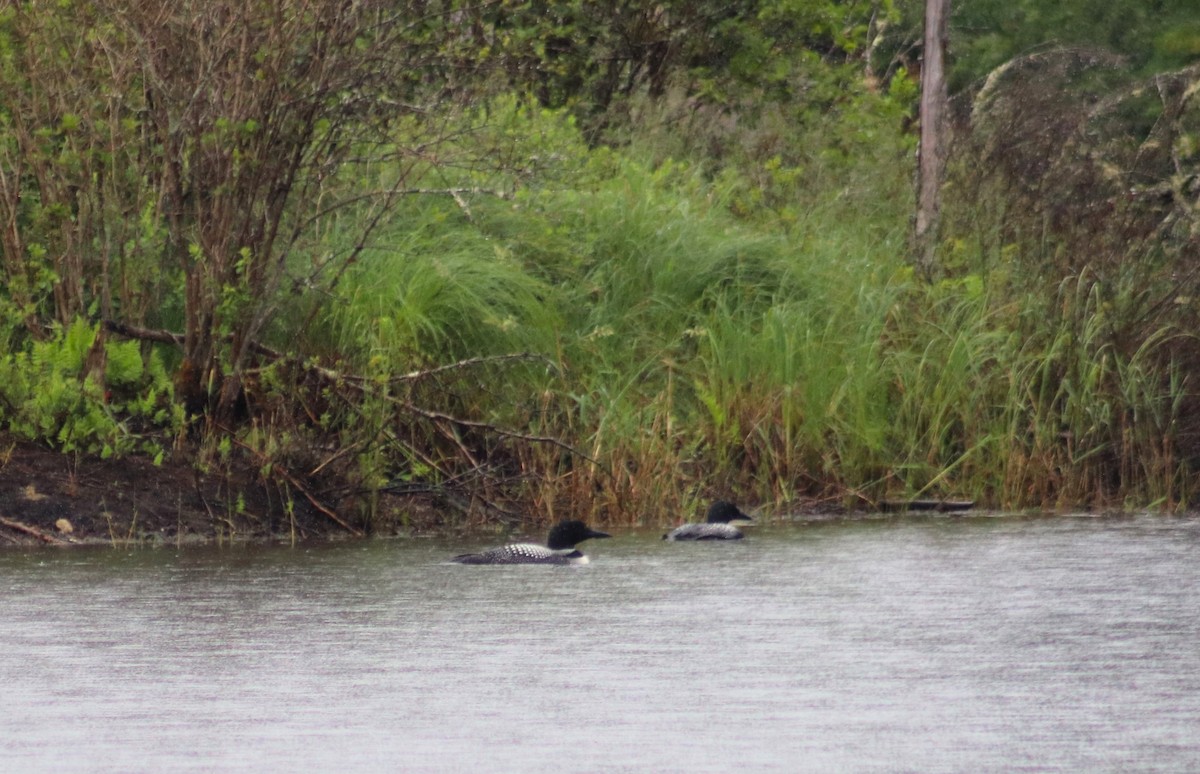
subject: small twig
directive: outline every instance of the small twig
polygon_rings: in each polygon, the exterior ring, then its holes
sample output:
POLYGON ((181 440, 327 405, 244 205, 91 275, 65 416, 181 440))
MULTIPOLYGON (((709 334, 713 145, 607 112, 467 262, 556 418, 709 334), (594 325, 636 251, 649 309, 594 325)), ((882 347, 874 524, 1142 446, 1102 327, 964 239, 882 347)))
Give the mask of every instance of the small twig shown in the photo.
POLYGON ((482 471, 482 466, 480 463, 462 441, 457 432, 452 428, 447 426, 441 422, 435 421, 434 425, 440 433, 457 447, 462 455, 472 466, 476 470, 482 471))
POLYGON ((356 451, 363 446, 363 442, 360 441, 341 448, 311 470, 308 475, 312 476, 317 474, 326 467, 336 461, 356 451))
POLYGON ((467 221, 474 224, 474 219, 469 206, 466 201, 462 196, 460 191, 451 189, 450 194, 456 203, 462 211, 467 221))
POLYGON ((193 481, 197 496, 203 506, 209 517, 210 521, 215 522, 217 518, 204 494, 201 483, 201 478, 199 470, 193 468, 193 481))

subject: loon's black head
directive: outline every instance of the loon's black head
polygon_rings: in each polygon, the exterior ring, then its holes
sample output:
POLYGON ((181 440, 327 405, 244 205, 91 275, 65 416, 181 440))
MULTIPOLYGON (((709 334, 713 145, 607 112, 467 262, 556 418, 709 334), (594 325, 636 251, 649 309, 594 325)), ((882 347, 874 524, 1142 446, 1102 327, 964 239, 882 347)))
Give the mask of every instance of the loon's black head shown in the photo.
POLYGON ((576 544, 592 538, 610 538, 609 534, 588 528, 584 522, 577 520, 568 520, 560 523, 551 529, 548 536, 547 547, 553 550, 560 550, 574 547, 576 544))
POLYGON ((753 519, 738 508, 733 504, 724 500, 717 500, 710 507, 707 514, 707 523, 728 523, 734 521, 753 521, 753 519))

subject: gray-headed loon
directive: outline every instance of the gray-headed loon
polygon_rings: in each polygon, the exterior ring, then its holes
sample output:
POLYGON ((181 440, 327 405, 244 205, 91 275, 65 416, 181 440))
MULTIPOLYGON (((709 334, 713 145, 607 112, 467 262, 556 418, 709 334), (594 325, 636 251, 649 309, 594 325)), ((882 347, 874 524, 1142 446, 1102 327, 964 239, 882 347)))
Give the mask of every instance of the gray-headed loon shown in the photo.
POLYGON ((717 500, 710 506, 705 523, 691 523, 680 526, 663 536, 664 540, 678 541, 695 540, 737 540, 743 537, 743 533, 729 522, 750 522, 754 520, 731 503, 723 500, 717 500))
POLYGON ((510 544, 490 549, 480 553, 454 556, 451 561, 463 564, 551 564, 555 565, 588 563, 588 558, 574 546, 591 538, 609 538, 609 534, 588 528, 582 521, 568 520, 560 523, 550 530, 546 546, 529 543, 510 544))

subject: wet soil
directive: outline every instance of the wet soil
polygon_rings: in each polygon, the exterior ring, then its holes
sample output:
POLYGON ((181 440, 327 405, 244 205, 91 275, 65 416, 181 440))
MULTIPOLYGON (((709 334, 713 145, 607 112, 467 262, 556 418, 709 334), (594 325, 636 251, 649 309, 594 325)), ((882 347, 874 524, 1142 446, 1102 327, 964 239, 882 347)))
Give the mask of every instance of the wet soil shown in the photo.
MULTIPOLYGON (((143 544, 173 544, 245 541, 297 541, 359 536, 366 531, 332 501, 315 495, 316 505, 295 489, 261 477, 257 467, 248 463, 216 473, 203 473, 185 459, 168 460, 157 466, 147 457, 132 456, 106 460, 91 456, 66 454, 0 435, 0 545, 143 544)), ((393 504, 406 512, 374 522, 376 530, 402 519, 411 524, 410 511, 430 517, 431 510, 417 501, 393 504)))

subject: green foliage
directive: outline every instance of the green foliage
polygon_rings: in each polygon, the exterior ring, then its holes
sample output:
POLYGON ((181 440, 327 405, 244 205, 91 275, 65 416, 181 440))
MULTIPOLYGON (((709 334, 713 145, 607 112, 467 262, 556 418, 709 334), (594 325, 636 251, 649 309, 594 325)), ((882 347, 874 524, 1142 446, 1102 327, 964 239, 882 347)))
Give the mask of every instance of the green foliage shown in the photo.
POLYGON ((47 340, 33 342, 29 348, 0 356, 0 426, 19 437, 48 443, 65 452, 84 452, 105 457, 137 451, 160 456, 165 442, 182 427, 182 412, 173 402, 173 388, 156 350, 151 350, 145 361, 137 342, 106 342, 103 348, 103 373, 89 372, 88 363, 98 356, 94 346, 98 329, 79 319, 47 340))
MULTIPOLYGON (((0 14, 0 204, 5 280, 0 290, 0 421, 9 432, 69 450, 106 454, 148 449, 183 425, 161 354, 132 342, 95 342, 102 317, 181 330, 200 405, 214 384, 229 408, 242 385, 254 399, 241 438, 205 439, 213 463, 229 470, 248 447, 263 478, 287 470, 331 470, 371 493, 389 482, 476 482, 490 494, 534 501, 543 515, 568 510, 639 521, 713 491, 760 499, 819 497, 860 504, 899 494, 971 494, 997 506, 1187 502, 1200 453, 1194 382, 1196 293, 1180 291, 1192 221, 1162 202, 1194 203, 1195 136, 1188 80, 1178 73, 1114 99, 1119 67, 1085 78, 1072 101, 1035 73, 1085 71, 1071 59, 1009 74, 1034 86, 992 107, 994 135, 978 113, 947 192, 944 282, 919 284, 905 262, 913 153, 913 0, 761 0, 757 2, 449 3, 442 19, 420 4, 394 6, 396 27, 361 29, 372 8, 312 25, 341 6, 315 3, 280 27, 262 23, 265 5, 164 4, 144 30, 133 16, 80 5, 78 20, 45 2, 0 14), (245 67, 200 71, 225 57, 218 34, 194 57, 176 57, 198 24, 233 25, 253 43, 245 67), (1138 231, 1137 215, 1158 207, 1159 221, 1138 231), (1085 136, 1113 139, 1080 151, 1085 136)), ((1142 4, 1024 0, 956 5, 952 38, 959 86, 1045 41, 1106 45, 1148 70, 1196 57, 1194 11, 1181 0, 1142 4)))
POLYGON ((348 272, 339 289, 340 302, 330 307, 329 333, 335 337, 332 347, 344 356, 358 352, 358 364, 377 357, 392 370, 408 370, 418 364, 523 350, 543 351, 552 347, 556 315, 541 302, 551 289, 523 271, 509 251, 468 228, 453 225, 461 216, 453 202, 415 202, 378 233, 375 246, 365 251, 361 260, 348 272))
MULTIPOLYGON (((447 460, 430 454, 437 436, 390 433, 397 400, 568 441, 597 464, 565 463, 559 449, 525 450, 516 465, 539 474, 520 491, 552 510, 583 507, 619 514, 646 503, 677 506, 709 489, 768 499, 818 496, 860 501, 907 495, 966 495, 1009 506, 1094 502, 1122 493, 1137 502, 1178 503, 1191 495, 1176 466, 1174 432, 1187 381, 1167 355, 1179 340, 1162 330, 1131 351, 1115 321, 1137 316, 1136 287, 1091 283, 1091 296, 1037 294, 971 241, 958 241, 949 277, 931 288, 914 281, 905 257, 907 195, 904 141, 886 137, 882 122, 858 127, 879 133, 874 153, 825 150, 796 158, 811 174, 791 175, 782 161, 756 167, 749 154, 727 157, 716 177, 705 164, 661 158, 657 136, 635 137, 623 152, 585 150, 566 115, 510 108, 489 111, 492 142, 552 161, 522 177, 472 178, 481 188, 517 187, 510 201, 486 195, 408 199, 338 285, 339 302, 307 330, 308 342, 348 362, 379 386, 348 411, 342 445, 361 445, 365 436, 391 438, 358 456, 362 479, 420 481, 445 475, 447 460), (390 377, 422 367, 510 352, 541 353, 558 367, 509 366, 453 380, 451 389, 400 388, 390 377), (549 146, 523 141, 535 134, 549 146)), ((997 257, 1010 262, 1021 256, 1016 246, 997 257)))
POLYGON ((506 85, 535 95, 544 106, 573 108, 592 142, 607 140, 612 127, 626 124, 633 101, 645 93, 656 100, 678 85, 714 104, 734 102, 748 90, 773 100, 801 102, 811 107, 841 99, 828 76, 830 68, 850 61, 869 45, 870 27, 894 16, 892 0, 742 0, 738 2, 675 0, 652 2, 573 2, 560 3, 499 2, 467 10, 490 45, 488 51, 504 69, 506 85))
MULTIPOLYGON (((1078 46, 1101 49, 1126 57, 1132 71, 1146 73, 1180 68, 1200 58, 1200 22, 1193 0, 1064 0, 1055 3, 1042 0, 975 0, 953 4, 950 26, 950 85, 952 93, 978 86, 988 73, 1006 62, 1036 50, 1059 46, 1078 46)), ((903 57, 902 48, 920 39, 924 0, 897 0, 901 18, 882 52, 903 57)))

